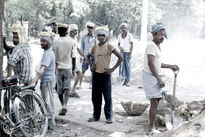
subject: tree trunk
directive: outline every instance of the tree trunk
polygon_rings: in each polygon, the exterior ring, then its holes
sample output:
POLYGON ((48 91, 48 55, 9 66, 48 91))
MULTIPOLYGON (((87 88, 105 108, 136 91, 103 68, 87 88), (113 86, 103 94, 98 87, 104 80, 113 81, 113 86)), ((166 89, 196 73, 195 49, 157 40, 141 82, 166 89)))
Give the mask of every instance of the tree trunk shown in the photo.
POLYGON ((2 34, 3 36, 2 27, 3 23, 4 13, 5 0, 0 0, 0 84, 1 86, 1 82, 3 78, 3 47, 2 34))
MULTIPOLYGON (((1 85, 3 78, 3 43, 2 39, 3 35, 2 37, 3 34, 2 29, 3 24, 4 12, 5 0, 0 0, 0 87, 3 85, 1 85)), ((1 90, 0 92, 0 111, 1 109, 1 90)), ((3 135, 4 137, 4 132, 3 134, 1 130, 0 132, 0 136, 2 136, 3 135)))
POLYGON ((36 12, 36 23, 37 35, 40 31, 40 26, 41 22, 40 17, 40 8, 38 8, 36 12))

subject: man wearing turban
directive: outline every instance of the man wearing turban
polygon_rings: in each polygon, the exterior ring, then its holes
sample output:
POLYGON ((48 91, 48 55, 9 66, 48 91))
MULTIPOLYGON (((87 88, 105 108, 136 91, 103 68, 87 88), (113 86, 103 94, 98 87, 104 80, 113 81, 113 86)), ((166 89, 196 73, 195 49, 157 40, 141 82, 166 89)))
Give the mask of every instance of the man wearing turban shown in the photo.
MULTIPOLYGON (((86 58, 86 57, 78 47, 78 43, 76 37, 76 36, 78 33, 78 26, 75 24, 70 24, 69 27, 69 35, 68 39, 73 42, 75 52, 77 52, 82 56, 85 58, 86 58)), ((77 55, 76 53, 76 70, 77 71, 73 72, 73 76, 76 72, 77 74, 77 78, 76 78, 71 90, 70 95, 70 97, 75 97, 80 98, 80 97, 76 91, 76 87, 78 83, 82 76, 80 65, 80 60, 78 56, 77 55)))
POLYGON ((153 36, 153 41, 147 45, 145 52, 144 61, 144 68, 142 76, 145 93, 146 97, 150 100, 149 121, 149 132, 154 133, 160 133, 160 131, 156 130, 155 127, 155 121, 157 110, 157 106, 158 108, 159 101, 162 97, 161 92, 162 92, 162 88, 165 86, 165 82, 162 79, 162 69, 160 68, 169 68, 173 70, 174 71, 178 70, 180 68, 176 65, 173 65, 165 64, 161 62, 161 52, 160 45, 164 40, 165 37, 167 37, 164 24, 160 23, 155 24, 157 25, 153 25, 151 32, 153 36))
POLYGON ((132 34, 128 32, 127 23, 123 23, 120 25, 120 29, 122 33, 118 36, 118 46, 120 50, 121 54, 123 58, 122 69, 122 73, 120 68, 119 70, 120 72, 120 76, 121 74, 125 80, 123 84, 123 85, 128 86, 129 86, 129 83, 128 83, 130 79, 131 71, 131 66, 130 61, 133 49, 133 38, 132 34))
POLYGON ((40 66, 40 70, 36 77, 33 79, 31 83, 35 83, 36 82, 40 79, 40 85, 41 95, 43 99, 46 104, 46 108, 49 116, 49 121, 48 129, 50 130, 54 130, 55 123, 54 110, 54 100, 53 95, 55 84, 55 56, 53 51, 52 50, 51 46, 53 42, 53 38, 52 37, 56 34, 52 33, 46 32, 42 32, 39 34, 41 38, 40 40, 41 44, 41 48, 44 49, 44 52, 42 57, 40 66))
MULTIPOLYGON (((13 43, 15 46, 12 52, 9 56, 8 63, 8 70, 7 77, 11 76, 13 70, 15 75, 17 75, 21 84, 25 84, 26 85, 30 83, 32 79, 32 59, 30 46, 28 45, 27 40, 26 32, 24 27, 19 25, 16 25, 10 28, 13 33, 13 43)), ((5 42, 4 44, 6 44, 5 42)))
POLYGON ((99 42, 98 44, 94 45, 91 49, 90 53, 88 55, 88 61, 91 66, 92 72, 92 95, 93 111, 93 115, 92 117, 88 119, 88 122, 98 121, 100 118, 101 113, 102 95, 104 96, 105 105, 104 108, 104 112, 106 120, 106 123, 110 124, 111 122, 112 124, 112 98, 111 91, 112 93, 111 82, 111 73, 119 66, 122 61, 122 57, 121 56, 113 46, 107 43, 108 35, 109 30, 107 26, 102 26, 97 28, 96 29, 96 35, 99 42), (114 54, 118 59, 117 63, 115 64, 113 68, 110 68, 110 62, 112 53, 114 53, 114 54), (94 64, 92 64, 90 58, 93 54, 94 58, 94 64))

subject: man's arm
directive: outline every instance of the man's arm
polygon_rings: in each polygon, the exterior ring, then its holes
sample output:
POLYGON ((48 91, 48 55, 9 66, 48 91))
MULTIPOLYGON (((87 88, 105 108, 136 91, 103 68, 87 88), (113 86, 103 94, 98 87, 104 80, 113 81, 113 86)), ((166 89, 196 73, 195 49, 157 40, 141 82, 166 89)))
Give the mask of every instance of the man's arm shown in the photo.
POLYGON ((81 50, 82 49, 77 48, 78 53, 85 58, 86 58, 86 57, 81 50))
POLYGON ((13 65, 8 64, 7 68, 8 66, 7 71, 7 77, 10 77, 12 73, 12 71, 14 67, 13 65))
POLYGON ((46 66, 42 66, 42 68, 41 68, 39 73, 38 73, 34 79, 33 78, 31 84, 37 82, 42 76, 45 72, 47 68, 46 66))
POLYGON ((123 48, 120 46, 120 42, 118 42, 118 48, 119 48, 121 52, 123 52, 123 48))
POLYGON ((85 52, 84 49, 85 48, 84 41, 84 35, 81 40, 81 48, 80 48, 83 53, 85 52))
POLYGON ((75 71, 76 67, 76 58, 72 58, 72 71, 75 71))
POLYGON ((133 47, 133 42, 130 42, 131 47, 130 48, 130 57, 132 55, 133 47))
POLYGON ((113 68, 109 69, 107 69, 105 73, 108 74, 112 73, 112 71, 113 73, 115 69, 120 65, 123 60, 123 58, 122 57, 116 49, 115 49, 111 52, 113 53, 117 56, 118 60, 116 64, 115 64, 113 68))
POLYGON ((89 65, 92 66, 91 60, 90 59, 92 55, 89 53, 88 52, 87 60, 89 65))
POLYGON ((95 64, 93 64, 91 63, 91 59, 90 59, 92 55, 93 54, 88 53, 87 60, 87 61, 90 66, 91 71, 95 71, 95 66, 96 68, 95 64))
POLYGON ((161 66, 161 68, 168 68, 174 71, 180 70, 178 69, 180 68, 176 65, 173 65, 167 64, 162 63, 161 66))
POLYGON ((163 86, 164 88, 165 84, 161 79, 157 72, 154 64, 155 56, 154 56, 150 54, 147 55, 148 59, 148 65, 150 69, 150 70, 157 80, 161 89, 163 86))

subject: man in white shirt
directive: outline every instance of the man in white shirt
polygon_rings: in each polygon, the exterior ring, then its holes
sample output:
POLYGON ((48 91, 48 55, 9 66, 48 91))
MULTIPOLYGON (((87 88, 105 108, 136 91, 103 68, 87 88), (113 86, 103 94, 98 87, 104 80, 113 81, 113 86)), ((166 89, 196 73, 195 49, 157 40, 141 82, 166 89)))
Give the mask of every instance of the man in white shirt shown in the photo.
POLYGON ((59 98, 60 101, 62 105, 62 108, 59 114, 60 115, 65 115, 67 111, 67 105, 71 88, 72 71, 75 71, 75 51, 73 41, 70 40, 66 37, 67 33, 68 25, 66 24, 58 24, 58 32, 60 36, 59 39, 54 40, 53 45, 53 49, 55 54, 56 60, 57 79, 57 91, 59 98))
POLYGON ((76 78, 71 90, 70 95, 70 97, 74 97, 78 98, 81 97, 77 94, 76 90, 76 87, 78 83, 82 76, 82 75, 80 67, 80 60, 79 58, 81 57, 77 56, 77 52, 82 56, 85 58, 86 58, 86 57, 78 47, 78 42, 76 38, 76 36, 78 33, 78 26, 75 24, 70 24, 69 27, 69 35, 68 39, 71 41, 73 41, 74 47, 74 49, 76 53, 76 70, 77 71, 73 72, 73 76, 76 72, 77 76, 77 78, 76 78))
POLYGON ((161 92, 162 89, 165 85, 164 80, 163 82, 161 78, 162 76, 162 69, 160 68, 169 68, 173 70, 174 71, 176 71, 180 68, 176 65, 173 65, 165 64, 161 62, 161 55, 160 44, 164 41, 164 37, 167 37, 164 24, 160 23, 158 23, 152 27, 152 31, 151 32, 153 36, 153 41, 147 45, 145 52, 144 61, 144 70, 142 76, 143 80, 143 84, 146 96, 150 101, 149 120, 150 120, 149 127, 149 132, 154 133, 160 133, 160 131, 156 130, 155 127, 155 121, 157 110, 157 106, 158 108, 159 101, 162 97, 161 92))
POLYGON ((123 84, 123 85, 128 86, 129 86, 128 81, 129 83, 131 72, 131 66, 130 61, 133 49, 133 38, 132 34, 128 32, 127 28, 127 24, 126 23, 122 23, 120 26, 120 28, 122 32, 118 37, 118 46, 120 50, 121 54, 123 58, 122 68, 122 72, 121 71, 120 69, 120 75, 121 73, 123 74, 122 75, 125 79, 124 83, 123 84))

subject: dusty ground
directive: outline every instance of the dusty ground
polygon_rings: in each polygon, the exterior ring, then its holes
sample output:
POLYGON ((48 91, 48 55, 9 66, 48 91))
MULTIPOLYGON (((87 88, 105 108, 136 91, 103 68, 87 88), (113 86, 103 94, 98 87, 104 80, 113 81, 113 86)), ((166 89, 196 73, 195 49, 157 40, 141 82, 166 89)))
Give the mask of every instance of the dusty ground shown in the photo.
MULTIPOLYGON (((128 100, 134 101, 138 103, 150 103, 146 99, 144 94, 144 90, 138 88, 140 80, 141 66, 139 66, 138 57, 137 55, 141 55, 142 47, 141 50, 139 46, 140 45, 136 44, 134 50, 136 50, 132 61, 134 62, 132 68, 133 72, 132 83, 133 85, 129 87, 125 87, 116 82, 117 70, 113 73, 113 81, 114 81, 112 90, 113 104, 113 124, 107 125, 105 121, 103 110, 103 105, 102 108, 101 120, 97 122, 93 123, 87 122, 87 119, 92 116, 91 88, 90 90, 88 84, 83 83, 83 88, 77 91, 81 97, 80 99, 70 98, 68 107, 68 111, 67 115, 62 117, 58 116, 59 110, 62 108, 57 97, 57 94, 55 94, 55 113, 57 118, 64 121, 57 122, 57 126, 53 133, 48 133, 48 137, 100 137, 104 137, 113 132, 120 131, 126 133, 126 137, 141 137, 146 136, 146 132, 148 121, 147 117, 141 116, 128 116, 125 112, 120 103, 121 101, 128 100)), ((191 60, 186 58, 191 56, 187 53, 188 55, 183 58, 181 56, 181 52, 172 51, 172 46, 174 50, 178 48, 178 44, 173 43, 165 47, 167 50, 166 57, 173 60, 166 60, 169 62, 178 64, 181 68, 178 78, 177 89, 176 95, 180 100, 185 101, 189 101, 200 100, 205 99, 205 94, 204 79, 203 75, 204 65, 201 65, 202 59, 204 62, 204 58, 199 58, 197 53, 196 57, 190 61, 191 60), (176 52, 176 56, 170 53, 174 53, 176 52)), ((32 50, 34 55, 37 55, 34 53, 39 53, 39 55, 35 57, 34 65, 37 66, 40 60, 40 52, 42 55, 42 51, 38 43, 34 42, 30 45, 32 45, 32 50)), ((168 84, 168 93, 172 95, 172 80, 168 84)), ((169 77, 173 78, 171 71, 169 77)), ((183 45, 187 47, 187 44, 180 44, 183 45)), ((190 50, 188 51, 192 51, 189 45, 190 50)), ((202 49, 200 53, 204 51, 202 49)), ((39 87, 36 88, 39 89, 39 87)))
MULTIPOLYGON (((146 99, 144 94, 144 90, 138 88, 138 85, 133 85, 130 87, 126 87, 119 84, 113 84, 112 97, 113 95, 113 124, 106 124, 103 111, 103 104, 102 107, 102 112, 100 121, 92 123, 87 122, 87 119, 92 116, 91 88, 90 90, 88 84, 84 83, 83 89, 77 90, 81 97, 78 99, 74 98, 70 98, 69 103, 68 110, 68 114, 65 116, 58 116, 58 113, 61 107, 57 97, 55 93, 55 112, 57 119, 62 119, 66 121, 63 125, 62 122, 58 122, 57 127, 53 134, 49 133, 48 136, 57 136, 61 137, 68 136, 75 137, 73 136, 80 137, 104 137, 116 131, 125 132, 126 137, 141 137, 146 136, 147 130, 148 120, 146 115, 140 116, 128 116, 122 107, 120 103, 122 101, 126 101, 130 100, 134 101, 138 103, 150 103, 146 99)), ((180 100, 184 101, 188 100, 182 95, 186 93, 187 97, 189 97, 189 101, 195 100, 199 99, 192 96, 191 91, 183 90, 181 87, 179 96, 180 100)), ((162 130, 166 130, 163 127, 162 130)))

